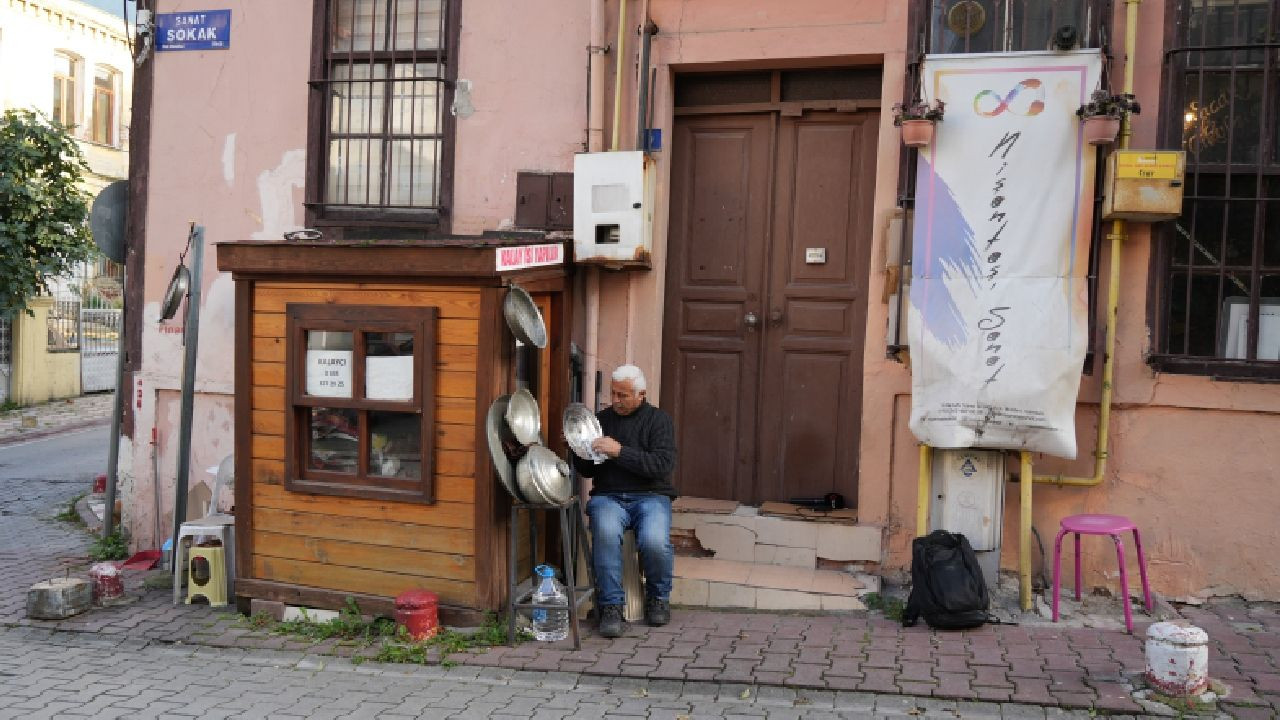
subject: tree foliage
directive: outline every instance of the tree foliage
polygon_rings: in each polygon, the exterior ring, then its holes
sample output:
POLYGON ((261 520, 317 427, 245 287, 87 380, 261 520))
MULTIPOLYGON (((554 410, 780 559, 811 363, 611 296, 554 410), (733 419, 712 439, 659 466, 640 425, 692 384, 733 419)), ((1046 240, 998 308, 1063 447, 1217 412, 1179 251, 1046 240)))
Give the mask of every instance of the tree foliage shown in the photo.
POLYGON ((0 313, 26 309, 28 300, 40 291, 47 291, 50 280, 70 273, 77 264, 91 258, 94 249, 88 224, 89 197, 79 186, 88 168, 79 147, 64 128, 50 123, 29 110, 12 109, 0 116, 0 313))

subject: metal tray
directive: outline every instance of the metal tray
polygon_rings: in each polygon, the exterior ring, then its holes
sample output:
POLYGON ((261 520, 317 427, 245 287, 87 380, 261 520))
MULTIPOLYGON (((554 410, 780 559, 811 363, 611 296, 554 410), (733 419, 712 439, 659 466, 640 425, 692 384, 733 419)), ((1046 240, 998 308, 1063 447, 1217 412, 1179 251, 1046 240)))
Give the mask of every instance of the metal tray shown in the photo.
POLYGON ((509 402, 505 412, 506 424, 512 435, 523 445, 541 444, 541 414, 536 400, 528 390, 522 388, 509 397, 509 402))
POLYGON ((520 342, 540 348, 545 348, 547 344, 547 335, 545 323, 537 306, 527 291, 512 283, 503 301, 503 313, 508 326, 513 334, 520 342))
POLYGON ((514 443, 506 426, 505 416, 510 398, 507 394, 494 401, 486 416, 486 431, 490 456, 499 480, 505 489, 517 500, 523 500, 516 487, 514 469, 504 449, 504 435, 514 443))
POLYGON ((592 441, 603 436, 602 429, 597 418, 586 405, 579 403, 571 403, 566 407, 563 417, 563 433, 569 447, 577 456, 585 460, 590 460, 598 464, 607 459, 606 455, 592 450, 591 445, 592 441))

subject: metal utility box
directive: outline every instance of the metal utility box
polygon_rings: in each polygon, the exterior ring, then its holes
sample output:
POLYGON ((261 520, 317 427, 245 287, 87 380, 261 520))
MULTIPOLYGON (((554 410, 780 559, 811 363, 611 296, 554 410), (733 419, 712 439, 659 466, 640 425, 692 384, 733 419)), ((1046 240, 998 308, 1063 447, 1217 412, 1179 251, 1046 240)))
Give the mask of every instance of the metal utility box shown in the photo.
POLYGON ((651 265, 651 247, 653 212, 653 195, 652 162, 642 151, 583 153, 575 156, 574 177, 574 236, 575 262, 617 268, 649 269, 651 265))
POLYGON ((1105 220, 1128 220, 1151 222, 1173 219, 1182 214, 1185 161, 1185 153, 1181 151, 1119 150, 1112 153, 1107 164, 1102 211, 1105 220))
POLYGON ((930 514, 930 530, 942 529, 963 534, 973 547, 989 588, 994 590, 997 585, 1001 549, 1005 475, 1005 463, 1002 451, 961 449, 935 449, 933 458, 932 491, 930 514))

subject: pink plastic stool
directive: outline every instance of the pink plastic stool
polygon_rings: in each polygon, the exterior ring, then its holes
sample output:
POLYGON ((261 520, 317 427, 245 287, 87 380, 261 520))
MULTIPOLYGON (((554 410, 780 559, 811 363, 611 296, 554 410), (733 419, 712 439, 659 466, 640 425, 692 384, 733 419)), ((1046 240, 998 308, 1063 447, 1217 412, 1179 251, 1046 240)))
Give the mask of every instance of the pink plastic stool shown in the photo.
POLYGON ((1121 533, 1132 530, 1136 548, 1146 610, 1150 612, 1153 606, 1149 587, 1145 560, 1138 527, 1125 516, 1097 514, 1083 514, 1066 517, 1061 522, 1061 529, 1055 538, 1052 607, 1054 623, 1059 620, 1060 572, 1062 539, 1068 533, 1073 533, 1075 544, 1075 592, 1077 601, 1081 599, 1082 581, 1080 535, 1110 535, 1115 545, 1119 568, 1121 589, 1126 627, 1129 633, 1133 632, 1132 616, 1129 599, 1125 556, 1121 533))

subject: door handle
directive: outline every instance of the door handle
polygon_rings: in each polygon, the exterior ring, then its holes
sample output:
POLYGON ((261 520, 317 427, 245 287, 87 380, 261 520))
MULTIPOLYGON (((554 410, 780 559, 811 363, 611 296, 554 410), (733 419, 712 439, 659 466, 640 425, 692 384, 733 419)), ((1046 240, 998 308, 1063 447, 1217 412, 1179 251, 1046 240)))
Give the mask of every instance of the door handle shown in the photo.
POLYGON ((768 320, 771 325, 778 325, 782 323, 784 316, 783 310, 777 309, 779 310, 774 310, 769 313, 768 320))
POLYGON ((744 315, 743 322, 749 331, 753 331, 759 326, 759 317, 753 312, 748 312, 744 315))

